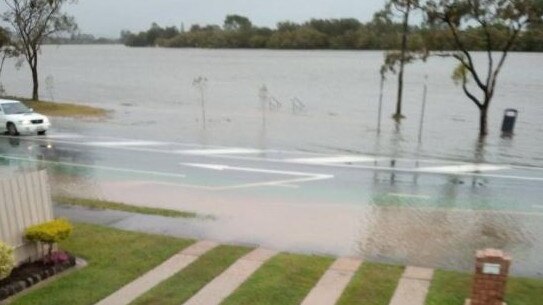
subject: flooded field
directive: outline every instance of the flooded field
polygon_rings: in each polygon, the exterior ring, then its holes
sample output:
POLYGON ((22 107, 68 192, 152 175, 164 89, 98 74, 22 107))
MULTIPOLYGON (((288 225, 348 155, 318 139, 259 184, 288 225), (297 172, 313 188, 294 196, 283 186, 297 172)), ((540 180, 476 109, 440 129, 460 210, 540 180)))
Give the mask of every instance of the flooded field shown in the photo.
MULTIPOLYGON (((99 125, 57 121, 56 126, 66 126, 97 134, 113 134, 132 137, 156 138, 179 141, 267 148, 287 148, 312 151, 355 152, 400 157, 434 158, 543 166, 543 128, 540 121, 543 116, 543 73, 539 70, 543 63, 543 54, 512 53, 504 68, 490 113, 490 135, 483 144, 477 141, 478 112, 476 108, 453 83, 451 75, 456 63, 451 59, 433 58, 427 62, 410 65, 407 69, 404 107, 407 118, 399 128, 390 118, 395 104, 395 77, 390 75, 385 85, 383 131, 379 137, 376 132, 379 89, 379 68, 383 59, 383 52, 228 50, 164 49, 153 48, 133 49, 120 46, 44 46, 41 60, 42 96, 91 104, 115 110, 112 120, 99 125), (514 139, 501 139, 499 131, 504 108, 518 108, 520 115, 514 139), (264 126, 259 98, 259 88, 264 84, 281 105, 279 110, 267 112, 264 126), (199 93, 193 85, 193 79, 202 75, 208 79, 205 95, 207 118, 206 131, 202 130, 199 93), (429 92, 422 144, 417 142, 423 86, 427 74, 429 92), (305 105, 305 110, 293 113, 292 100, 297 99, 305 105), (49 76, 53 81, 48 84, 44 80, 49 76)), ((13 63, 7 63, 2 81, 9 95, 28 95, 30 78, 27 69, 16 70, 13 63)), ((476 54, 481 66, 485 64, 483 54, 476 54)))

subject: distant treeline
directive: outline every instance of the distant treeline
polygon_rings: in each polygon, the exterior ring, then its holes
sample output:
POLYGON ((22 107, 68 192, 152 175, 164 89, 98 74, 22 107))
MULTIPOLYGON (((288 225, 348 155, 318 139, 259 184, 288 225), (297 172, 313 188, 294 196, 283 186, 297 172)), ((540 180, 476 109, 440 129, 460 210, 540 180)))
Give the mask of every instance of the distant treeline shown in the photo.
POLYGON ((44 43, 47 44, 115 44, 120 43, 120 39, 113 39, 100 37, 98 38, 90 34, 83 34, 79 33, 77 34, 73 34, 68 37, 51 37, 46 39, 44 43))
MULTIPOLYGON (((377 15, 371 22, 363 23, 356 19, 313 19, 304 23, 282 22, 278 23, 276 29, 254 26, 248 18, 237 15, 229 15, 222 26, 216 25, 192 25, 189 30, 180 29, 174 26, 164 28, 154 23, 148 31, 133 33, 126 31, 121 32, 121 40, 125 45, 133 47, 142 47, 153 46, 179 48, 191 47, 196 48, 258 48, 281 49, 347 49, 370 50, 390 50, 399 49, 401 41, 402 25, 377 15)), ((410 49, 449 50, 454 48, 451 35, 446 28, 412 26, 410 29, 409 44, 410 49)), ((543 26, 539 25, 524 31, 515 46, 514 51, 543 51, 543 26)), ((480 28, 474 27, 465 30, 467 39, 466 44, 473 50, 482 50, 484 46, 484 33, 480 28)), ((499 33, 507 29, 495 28, 495 37, 500 37, 499 33)))

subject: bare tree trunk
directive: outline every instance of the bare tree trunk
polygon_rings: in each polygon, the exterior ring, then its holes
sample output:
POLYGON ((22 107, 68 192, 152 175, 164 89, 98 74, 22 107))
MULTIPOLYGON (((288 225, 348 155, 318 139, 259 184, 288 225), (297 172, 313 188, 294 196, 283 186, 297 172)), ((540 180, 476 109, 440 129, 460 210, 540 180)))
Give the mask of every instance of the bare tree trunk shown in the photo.
POLYGON ((484 106, 479 108, 480 112, 480 118, 479 135, 482 139, 484 137, 488 134, 488 126, 487 122, 488 112, 488 106, 484 106))
POLYGON ((39 84, 38 69, 38 65, 37 54, 35 54, 33 60, 31 60, 30 65, 31 70, 32 74, 33 86, 32 96, 32 100, 37 101, 39 100, 39 84))
POLYGON ((38 72, 37 67, 33 67, 31 68, 32 72, 33 87, 32 96, 32 100, 37 101, 39 100, 39 92, 38 94, 39 87, 38 72))
POLYGON ((398 121, 405 118, 402 113, 403 92, 404 76, 404 69, 406 58, 407 46, 409 30, 409 25, 410 5, 407 5, 404 15, 403 27, 402 40, 399 71, 398 76, 398 87, 397 98, 396 111, 393 118, 398 121))

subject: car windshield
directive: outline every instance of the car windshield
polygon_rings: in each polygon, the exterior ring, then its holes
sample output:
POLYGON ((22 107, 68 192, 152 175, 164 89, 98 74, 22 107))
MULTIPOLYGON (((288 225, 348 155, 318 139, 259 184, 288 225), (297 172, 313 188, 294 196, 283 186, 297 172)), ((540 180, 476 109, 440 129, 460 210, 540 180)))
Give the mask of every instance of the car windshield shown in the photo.
POLYGON ((20 114, 31 113, 32 111, 27 107, 23 104, 19 102, 15 102, 13 103, 6 103, 1 105, 4 111, 4 113, 8 115, 13 114, 20 114))

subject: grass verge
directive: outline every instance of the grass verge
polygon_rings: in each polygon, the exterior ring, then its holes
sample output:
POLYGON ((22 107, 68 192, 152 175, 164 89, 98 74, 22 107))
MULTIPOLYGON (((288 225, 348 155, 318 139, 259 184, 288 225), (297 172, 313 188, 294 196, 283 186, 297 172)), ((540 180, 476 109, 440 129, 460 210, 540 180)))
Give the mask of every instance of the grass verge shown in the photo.
POLYGON ((7 96, 1 98, 6 99, 17 100, 22 102, 28 107, 34 109, 34 111, 44 115, 56 117, 68 117, 79 118, 83 117, 96 118, 105 118, 109 112, 105 109, 89 106, 70 103, 61 103, 46 101, 34 101, 29 99, 17 97, 7 96))
POLYGON ((130 305, 153 305, 157 304, 166 305, 176 305, 183 304, 214 278, 220 274, 241 257, 245 254, 249 252, 250 248, 230 246, 220 246, 205 254, 192 264, 185 269, 158 285, 136 300, 130 305))
MULTIPOLYGON (((469 298, 472 281, 472 275, 467 273, 451 271, 447 271, 437 270, 434 275, 434 278, 431 285, 425 305, 460 305, 464 304, 465 299, 469 298)), ((540 305, 543 292, 543 280, 537 279, 515 278, 510 278, 507 285, 506 298, 507 305, 540 305)))
POLYGON ((339 300, 338 305, 353 305, 357 304, 372 305, 388 305, 392 297, 404 270, 402 266, 397 266, 369 263, 364 263, 356 273, 339 300))
POLYGON ((34 108, 34 111, 44 115, 56 117, 68 117, 79 118, 83 117, 96 118, 105 118, 108 113, 108 111, 104 109, 90 106, 67 103, 62 103, 42 101, 31 101, 27 100, 23 103, 30 108, 34 108))
POLYGON ((106 201, 94 199, 75 198, 71 197, 58 196, 53 199, 56 203, 61 205, 78 206, 86 207, 91 209, 106 210, 114 210, 121 211, 144 214, 161 216, 179 218, 194 218, 198 215, 194 213, 167 209, 144 207, 130 205, 122 203, 106 201))
POLYGON ((289 305, 300 304, 311 289, 317 282, 332 262, 332 258, 313 256, 307 256, 291 254, 279 254, 266 263, 257 271, 239 288, 229 297, 221 305, 238 305, 243 304, 252 305, 256 304, 263 305, 279 304, 284 305, 289 305))
POLYGON ((65 249, 80 257, 86 259, 89 265, 83 269, 70 273, 28 293, 14 299, 12 305, 30 304, 35 305, 56 305, 60 304, 81 305, 92 305, 114 292, 144 273, 153 268, 192 243, 192 241, 168 237, 129 232, 85 224, 75 224, 74 235, 60 246, 65 249))

